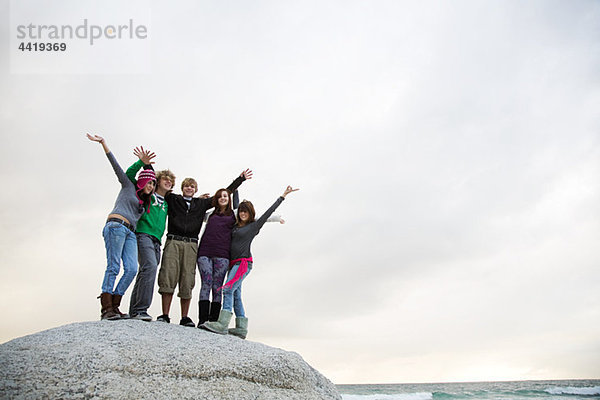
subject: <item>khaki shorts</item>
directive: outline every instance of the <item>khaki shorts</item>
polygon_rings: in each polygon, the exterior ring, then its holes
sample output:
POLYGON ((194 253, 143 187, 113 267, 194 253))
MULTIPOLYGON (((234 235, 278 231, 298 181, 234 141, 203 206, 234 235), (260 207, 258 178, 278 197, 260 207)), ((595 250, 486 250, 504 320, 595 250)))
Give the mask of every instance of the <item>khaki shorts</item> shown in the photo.
POLYGON ((185 299, 192 299, 192 290, 195 285, 195 276, 198 245, 197 243, 174 240, 168 239, 165 244, 161 265, 158 276, 159 294, 172 294, 178 284, 179 288, 178 297, 185 299))

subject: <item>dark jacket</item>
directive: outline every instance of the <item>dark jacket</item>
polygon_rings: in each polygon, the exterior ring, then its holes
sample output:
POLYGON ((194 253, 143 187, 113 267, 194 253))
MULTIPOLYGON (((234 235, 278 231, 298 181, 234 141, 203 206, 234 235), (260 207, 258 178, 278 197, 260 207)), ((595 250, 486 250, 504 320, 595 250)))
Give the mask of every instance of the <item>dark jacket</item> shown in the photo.
MULTIPOLYGON (((182 195, 169 193, 165 197, 168 207, 168 227, 167 234, 197 239, 203 223, 204 216, 207 210, 213 207, 212 203, 214 196, 207 199, 193 198, 189 210, 186 202, 182 195)), ((233 192, 241 185, 245 178, 242 176, 235 179, 227 188, 229 190, 233 192)))

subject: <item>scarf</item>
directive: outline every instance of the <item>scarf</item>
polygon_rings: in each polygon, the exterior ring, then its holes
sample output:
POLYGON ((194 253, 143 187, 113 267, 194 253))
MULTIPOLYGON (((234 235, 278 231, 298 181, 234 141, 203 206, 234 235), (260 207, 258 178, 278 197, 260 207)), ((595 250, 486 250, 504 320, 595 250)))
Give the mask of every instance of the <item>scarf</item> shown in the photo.
POLYGON ((241 258, 230 261, 230 267, 234 266, 237 262, 241 262, 236 272, 235 276, 221 287, 219 289, 233 286, 233 284, 243 277, 248 270, 248 262, 253 262, 253 260, 250 256, 250 258, 241 258))

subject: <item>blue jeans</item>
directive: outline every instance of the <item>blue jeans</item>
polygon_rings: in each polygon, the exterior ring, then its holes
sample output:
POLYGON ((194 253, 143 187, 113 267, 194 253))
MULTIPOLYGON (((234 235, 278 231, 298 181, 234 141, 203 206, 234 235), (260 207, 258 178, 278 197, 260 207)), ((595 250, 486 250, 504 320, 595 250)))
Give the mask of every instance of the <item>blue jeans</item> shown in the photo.
POLYGON ((103 230, 107 259, 107 265, 102 286, 102 292, 119 295, 123 295, 135 277, 137 270, 137 243, 135 234, 125 226, 117 222, 107 222, 103 230), (121 260, 123 261, 123 266, 124 272, 118 283, 116 288, 114 288, 115 282, 120 270, 121 260))
POLYGON ((137 240, 139 264, 139 271, 137 275, 135 284, 131 294, 129 313, 132 316, 137 314, 146 313, 152 302, 153 294, 157 271, 161 253, 161 244, 159 240, 152 236, 145 233, 136 233, 137 240))
MULTIPOLYGON (((222 291, 223 297, 223 304, 222 308, 230 312, 234 310, 236 317, 240 318, 245 317, 245 311, 243 305, 241 296, 242 290, 242 283, 251 271, 253 263, 249 262, 247 272, 237 281, 231 287, 224 287, 222 291)), ((228 278, 226 283, 234 277, 240 264, 238 261, 228 273, 228 278)))

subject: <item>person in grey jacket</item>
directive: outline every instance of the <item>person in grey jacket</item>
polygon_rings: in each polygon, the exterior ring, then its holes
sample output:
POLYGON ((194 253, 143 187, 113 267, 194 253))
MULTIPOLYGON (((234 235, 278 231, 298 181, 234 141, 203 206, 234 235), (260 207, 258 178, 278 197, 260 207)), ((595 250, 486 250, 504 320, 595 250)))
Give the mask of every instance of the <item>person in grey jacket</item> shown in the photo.
POLYGON ((151 196, 155 188, 156 178, 153 170, 144 170, 139 174, 135 184, 131 182, 106 144, 105 139, 100 136, 87 134, 89 140, 100 143, 121 185, 121 189, 118 195, 113 209, 108 216, 103 232, 107 257, 107 265, 102 285, 102 291, 99 297, 101 301, 101 319, 113 320, 123 318, 128 318, 127 314, 120 313, 119 309, 121 298, 135 277, 137 270, 137 242, 135 234, 136 225, 140 217, 149 210, 151 196), (115 283, 123 261, 123 274, 115 288, 115 283))
POLYGON ((237 222, 232 231, 230 256, 231 260, 227 280, 223 287, 223 307, 219 315, 218 321, 204 323, 199 327, 220 334, 232 334, 241 338, 246 339, 248 319, 246 318, 241 296, 241 289, 243 281, 251 271, 253 262, 251 251, 251 244, 268 218, 283 201, 288 194, 298 190, 288 185, 284 192, 266 212, 256 220, 254 208, 251 202, 245 201, 239 204, 237 222), (235 310, 236 320, 236 328, 228 329, 232 315, 235 310))

